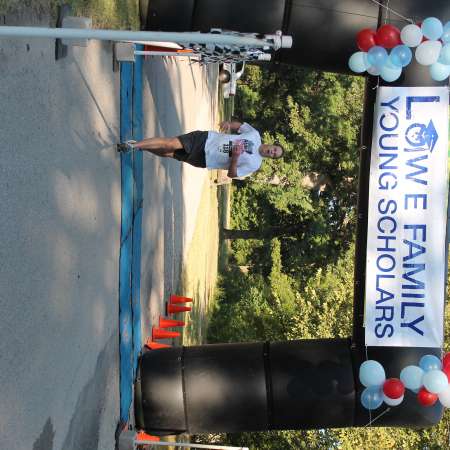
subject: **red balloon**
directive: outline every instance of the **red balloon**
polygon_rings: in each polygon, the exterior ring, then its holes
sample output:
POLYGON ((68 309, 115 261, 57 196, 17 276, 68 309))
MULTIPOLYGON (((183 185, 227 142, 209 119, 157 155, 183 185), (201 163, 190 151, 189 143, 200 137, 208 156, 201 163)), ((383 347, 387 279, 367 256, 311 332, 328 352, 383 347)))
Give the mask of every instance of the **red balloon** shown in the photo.
POLYGON ((419 391, 417 395, 417 398, 419 402, 422 406, 431 406, 435 404, 438 398, 438 395, 427 391, 423 386, 419 391))
POLYGON ((376 45, 375 40, 376 33, 374 30, 366 28, 367 29, 362 29, 357 35, 357 43, 358 47, 361 51, 366 52, 372 47, 376 45))
POLYGON ((375 39, 376 44, 387 49, 390 49, 402 43, 400 37, 400 30, 396 27, 389 24, 385 24, 379 28, 376 34, 375 39))
POLYGON ((388 397, 392 399, 397 399, 403 396, 405 392, 405 388, 403 383, 400 379, 394 378, 390 378, 385 381, 383 385, 383 393, 388 397))
POLYGON ((447 378, 449 381, 450 383, 450 364, 447 364, 446 366, 442 368, 442 371, 446 374, 447 378))
POLYGON ((450 365, 450 352, 447 352, 444 356, 443 358, 442 365, 444 368, 448 365, 450 365))

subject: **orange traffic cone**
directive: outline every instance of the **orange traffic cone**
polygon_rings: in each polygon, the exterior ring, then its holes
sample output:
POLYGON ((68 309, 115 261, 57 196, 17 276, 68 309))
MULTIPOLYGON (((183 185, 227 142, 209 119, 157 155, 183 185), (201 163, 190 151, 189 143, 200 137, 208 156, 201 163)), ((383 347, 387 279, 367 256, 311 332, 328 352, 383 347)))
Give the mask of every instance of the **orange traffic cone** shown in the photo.
POLYGON ((191 311, 191 308, 186 306, 181 306, 175 305, 168 303, 167 306, 167 313, 170 314, 181 312, 184 312, 191 311))
POLYGON ((176 331, 170 331, 163 329, 152 327, 152 340, 154 341, 159 339, 163 339, 179 337, 180 333, 176 331))
POLYGON ((159 320, 159 328, 164 328, 179 327, 183 327, 185 326, 185 322, 184 321, 168 319, 163 317, 160 317, 159 320))
POLYGON ((169 303, 172 304, 180 304, 186 303, 193 302, 193 300, 192 298, 174 295, 171 295, 169 299, 169 303))
POLYGON ((152 350, 164 348, 168 348, 172 347, 170 345, 161 343, 155 342, 150 337, 146 340, 145 345, 146 347, 152 350))
POLYGON ((135 440, 139 442, 140 441, 160 441, 160 438, 156 436, 150 435, 142 431, 141 431, 136 434, 135 440))

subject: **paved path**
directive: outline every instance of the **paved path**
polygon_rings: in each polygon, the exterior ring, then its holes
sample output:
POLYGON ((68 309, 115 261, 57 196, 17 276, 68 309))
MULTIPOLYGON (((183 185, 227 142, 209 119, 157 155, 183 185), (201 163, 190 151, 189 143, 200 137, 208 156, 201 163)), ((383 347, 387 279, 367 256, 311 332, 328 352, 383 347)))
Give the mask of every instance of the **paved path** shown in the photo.
MULTIPOLYGON (((151 322, 156 321, 163 312, 163 305, 169 294, 174 293, 181 271, 181 264, 195 228, 196 212, 201 196, 201 192, 208 180, 207 170, 185 165, 170 159, 160 159, 146 152, 144 156, 144 211, 142 227, 143 235, 141 266, 141 297, 148 306, 142 310, 142 321, 143 335, 149 335, 151 322), (156 208, 158 204, 164 204, 164 209, 156 208)), ((217 68, 201 68, 196 65, 190 65, 188 59, 184 58, 175 62, 173 58, 150 58, 144 65, 144 115, 143 128, 144 136, 172 136, 197 129, 213 129, 217 119, 217 68)))
MULTIPOLYGON (((114 148, 119 132, 119 77, 112 70, 111 44, 92 41, 87 48, 73 49, 64 61, 54 62, 54 42, 49 40, 20 41, 0 40, 0 125, 0 202, 2 214, 0 218, 0 312, 0 448, 9 450, 112 449, 119 411, 118 352, 118 256, 120 233, 120 162, 114 148)), ((166 294, 173 289, 180 271, 181 257, 192 232, 198 196, 206 175, 204 170, 185 168, 175 161, 159 160, 145 154, 144 167, 144 201, 141 294, 144 316, 144 334, 148 329, 150 316, 156 315, 166 294), (147 306, 150 301, 155 306, 151 313, 147 306)), ((175 134, 198 127, 207 128, 215 120, 210 98, 214 99, 215 85, 203 69, 183 63, 153 61, 145 64, 144 83, 145 133, 175 134)), ((11 17, 6 24, 18 24, 11 17)), ((40 24, 49 25, 44 16, 40 24)), ((22 18, 20 25, 29 21, 22 18)))

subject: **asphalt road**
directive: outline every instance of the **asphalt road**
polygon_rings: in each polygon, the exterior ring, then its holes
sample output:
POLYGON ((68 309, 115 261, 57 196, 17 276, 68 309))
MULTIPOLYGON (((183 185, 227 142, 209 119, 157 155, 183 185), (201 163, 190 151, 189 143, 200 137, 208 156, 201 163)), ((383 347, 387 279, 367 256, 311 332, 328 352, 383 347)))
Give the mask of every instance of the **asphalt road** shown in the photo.
MULTIPOLYGON (((112 44, 91 41, 88 47, 70 49, 67 59, 54 61, 54 40, 30 40, 0 40, 0 233, 2 237, 0 250, 0 449, 11 450, 89 450, 114 448, 114 436, 119 414, 118 291, 118 271, 120 228, 120 160, 114 149, 119 135, 119 75, 112 71, 112 44)), ((182 167, 180 163, 144 155, 144 200, 141 289, 143 312, 143 338, 147 335, 153 319, 158 316, 166 296, 176 287, 186 246, 192 234, 200 192, 206 177, 206 170, 182 167)), ((144 133, 170 135, 196 128, 210 128, 215 121, 216 71, 190 66, 187 62, 155 59, 144 64, 144 133)), ((7 17, 7 24, 38 24, 27 18, 7 17)), ((48 18, 41 17, 38 23, 48 26, 48 18)))

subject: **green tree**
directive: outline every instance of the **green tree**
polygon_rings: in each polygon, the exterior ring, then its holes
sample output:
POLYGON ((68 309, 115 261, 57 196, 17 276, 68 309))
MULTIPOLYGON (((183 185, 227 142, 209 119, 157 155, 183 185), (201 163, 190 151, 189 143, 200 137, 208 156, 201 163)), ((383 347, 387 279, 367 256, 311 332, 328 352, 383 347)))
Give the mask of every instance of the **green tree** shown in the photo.
MULTIPOLYGON (((338 261, 318 270, 307 282, 305 288, 300 291, 297 281, 283 272, 280 249, 280 243, 275 240, 271 244, 271 260, 272 266, 270 274, 266 279, 254 274, 247 275, 237 271, 228 281, 241 286, 237 289, 231 286, 233 299, 226 297, 213 318, 209 336, 212 341, 230 342, 234 341, 345 337, 350 336, 352 323, 354 247, 350 247, 338 261), (251 295, 240 289, 245 285, 251 288, 251 295), (258 284, 252 284, 258 279, 258 284)), ((366 449, 382 450, 387 449, 423 450, 449 448, 450 412, 446 411, 441 422, 431 429, 420 429, 372 427, 299 431, 274 431, 266 432, 225 434, 220 436, 220 442, 226 442, 230 444, 247 446, 255 450, 282 450, 307 448, 320 449, 341 449, 345 450, 366 449)), ((448 350, 450 327, 450 305, 446 306, 446 350, 448 350)), ((207 435, 203 442, 209 442, 207 435)))
MULTIPOLYGON (((283 161, 267 161, 251 179, 240 182, 233 189, 232 216, 232 231, 225 231, 224 236, 233 239, 232 245, 234 262, 223 275, 217 308, 212 317, 209 338, 211 342, 347 337, 351 335, 353 302, 354 234, 358 156, 357 142, 362 106, 362 80, 355 78, 297 68, 266 70, 250 66, 239 90, 238 107, 242 117, 264 132, 266 140, 278 139, 287 150, 283 161), (250 266, 250 270, 243 271, 237 266, 250 266), (318 189, 313 179, 320 180, 318 189)), ((450 413, 446 410, 443 420, 431 429, 382 428, 372 427, 302 431, 276 431, 261 433, 244 433, 220 436, 222 442, 248 446, 253 449, 281 450, 306 448, 323 449, 450 449, 450 413)), ((447 304, 445 343, 449 344, 449 308, 447 304)))
POLYGON ((297 67, 270 71, 251 65, 239 89, 237 100, 237 112, 262 131, 266 141, 277 139, 286 148, 285 157, 282 161, 267 161, 256 175, 236 188, 232 207, 233 231, 225 231, 223 236, 233 239, 259 239, 256 245, 234 242, 234 250, 256 271, 267 273, 270 261, 269 248, 263 241, 276 237, 280 238, 284 266, 289 273, 302 272, 307 276, 326 261, 334 260, 347 247, 352 238, 354 226, 354 211, 356 203, 357 141, 362 105, 362 83, 359 78, 318 72, 297 67), (323 180, 322 188, 318 191, 310 181, 313 174, 318 179, 323 180), (321 250, 312 252, 318 245, 321 250))

